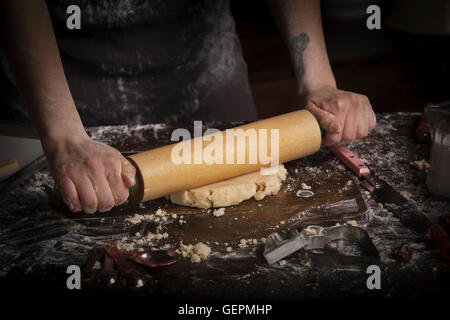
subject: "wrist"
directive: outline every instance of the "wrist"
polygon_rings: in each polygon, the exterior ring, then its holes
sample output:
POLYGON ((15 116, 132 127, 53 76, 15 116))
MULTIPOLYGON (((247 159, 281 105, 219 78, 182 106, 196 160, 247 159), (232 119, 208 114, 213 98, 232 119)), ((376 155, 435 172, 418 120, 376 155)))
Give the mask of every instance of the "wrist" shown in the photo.
POLYGON ((81 121, 81 119, 71 98, 61 99, 56 100, 56 102, 50 103, 44 99, 36 99, 38 100, 28 102, 30 114, 37 128, 44 151, 50 149, 54 146, 63 143, 68 143, 82 139, 89 138, 81 121))
POLYGON ((305 81, 299 84, 298 88, 298 92, 299 96, 304 97, 308 96, 312 92, 326 88, 331 88, 336 89, 337 87, 334 78, 330 79, 328 79, 324 81, 322 80, 316 81, 318 80, 306 81, 305 81))
POLYGON ((328 88, 329 89, 336 89, 336 84, 333 77, 333 79, 332 80, 326 81, 305 81, 301 83, 299 83, 298 88, 298 93, 299 101, 300 105, 306 105, 308 98, 313 92, 324 89, 328 88))
POLYGON ((80 122, 80 124, 61 127, 57 126, 53 126, 46 130, 43 130, 40 135, 43 148, 46 153, 50 153, 56 150, 60 149, 61 146, 68 145, 75 143, 78 143, 86 139, 90 139, 83 127, 80 122))

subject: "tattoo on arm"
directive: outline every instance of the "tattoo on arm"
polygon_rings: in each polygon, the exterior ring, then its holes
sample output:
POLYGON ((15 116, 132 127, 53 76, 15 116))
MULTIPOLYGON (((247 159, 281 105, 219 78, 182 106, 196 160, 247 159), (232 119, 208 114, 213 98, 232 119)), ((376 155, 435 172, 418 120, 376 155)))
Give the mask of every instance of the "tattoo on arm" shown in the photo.
POLYGON ((296 73, 299 80, 303 78, 305 70, 304 66, 303 57, 303 53, 307 47, 309 43, 309 36, 305 33, 300 33, 302 34, 292 37, 291 42, 291 49, 298 57, 297 68, 296 73))

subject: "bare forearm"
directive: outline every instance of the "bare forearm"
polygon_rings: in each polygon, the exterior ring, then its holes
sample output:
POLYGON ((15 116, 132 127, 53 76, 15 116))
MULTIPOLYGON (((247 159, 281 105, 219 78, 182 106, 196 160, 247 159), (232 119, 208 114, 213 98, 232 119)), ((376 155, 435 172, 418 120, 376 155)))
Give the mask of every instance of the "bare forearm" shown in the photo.
POLYGON ((321 127, 325 129, 326 133, 323 142, 325 146, 349 141, 366 136, 376 123, 376 119, 367 96, 337 89, 328 58, 323 35, 319 0, 270 0, 269 3, 290 51, 298 82, 298 92, 302 100, 302 105, 316 117, 321 127))
POLYGON ((75 107, 64 73, 55 38, 45 1, 41 0, 3 0, 0 5, 1 19, 1 34, 2 44, 7 56, 10 67, 32 118, 36 125, 44 143, 50 140, 62 139, 65 135, 84 134, 84 130, 80 119, 75 107))
POLYGON ((336 85, 329 62, 324 41, 320 11, 320 4, 319 0, 270 0, 269 3, 273 13, 289 49, 294 67, 298 83, 299 94, 303 96, 308 92, 322 86, 330 86, 335 87, 336 85))

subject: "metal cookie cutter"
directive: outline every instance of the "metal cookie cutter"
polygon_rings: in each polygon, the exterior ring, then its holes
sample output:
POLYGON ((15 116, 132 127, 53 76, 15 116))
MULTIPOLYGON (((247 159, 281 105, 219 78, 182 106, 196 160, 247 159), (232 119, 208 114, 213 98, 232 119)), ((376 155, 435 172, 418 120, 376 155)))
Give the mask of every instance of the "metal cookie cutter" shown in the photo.
POLYGON ((318 226, 312 226, 304 229, 281 230, 271 234, 267 239, 264 252, 264 256, 269 264, 272 264, 299 250, 301 255, 302 260, 306 260, 315 266, 326 266, 338 268, 362 268, 368 265, 379 264, 380 260, 379 254, 370 237, 366 231, 362 228, 349 225, 344 225, 325 228, 318 226))

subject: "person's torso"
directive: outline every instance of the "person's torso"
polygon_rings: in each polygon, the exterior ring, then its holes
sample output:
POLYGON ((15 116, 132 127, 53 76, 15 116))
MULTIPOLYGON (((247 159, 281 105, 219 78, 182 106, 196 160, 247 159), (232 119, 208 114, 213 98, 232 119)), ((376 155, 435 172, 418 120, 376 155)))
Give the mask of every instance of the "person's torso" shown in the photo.
POLYGON ((81 10, 81 30, 69 30, 66 26, 67 17, 66 8, 75 2, 71 0, 47 0, 48 7, 57 36, 60 49, 65 56, 109 73, 135 74, 145 72, 157 72, 169 68, 182 67, 187 64, 210 58, 214 55, 230 55, 234 49, 233 41, 235 40, 234 22, 230 13, 228 0, 119 0, 75 1, 81 10))
MULTIPOLYGON (((71 92, 84 125, 124 124, 158 122, 176 122, 194 119, 214 119, 251 120, 257 118, 248 83, 247 73, 228 0, 46 0, 71 92), (80 7, 81 29, 68 30, 66 23, 71 14, 66 9, 74 3, 80 7)), ((26 118, 25 108, 18 103, 9 103, 18 119, 26 118)))

